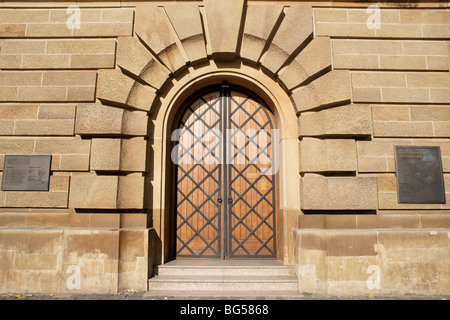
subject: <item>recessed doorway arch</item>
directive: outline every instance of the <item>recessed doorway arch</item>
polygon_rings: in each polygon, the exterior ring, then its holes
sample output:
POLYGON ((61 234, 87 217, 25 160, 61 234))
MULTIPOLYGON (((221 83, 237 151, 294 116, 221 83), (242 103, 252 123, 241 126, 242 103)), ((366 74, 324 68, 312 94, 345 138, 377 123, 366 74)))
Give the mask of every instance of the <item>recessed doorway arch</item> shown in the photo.
POLYGON ((151 140, 153 153, 148 159, 153 162, 152 167, 162 170, 154 170, 150 196, 153 200, 152 220, 160 245, 160 250, 156 250, 155 263, 162 263, 173 258, 174 238, 171 215, 175 201, 172 190, 173 182, 171 171, 171 153, 173 146, 171 137, 177 115, 184 102, 196 92, 212 85, 219 85, 225 81, 232 85, 241 86, 252 92, 263 101, 268 108, 273 112, 275 127, 279 129, 278 141, 279 149, 279 162, 277 198, 277 208, 278 212, 276 241, 278 245, 278 252, 276 256, 281 259, 287 264, 291 262, 293 255, 289 243, 290 234, 289 230, 296 225, 296 217, 300 210, 299 187, 297 121, 294 107, 289 97, 277 82, 259 70, 243 65, 237 69, 233 66, 228 68, 222 66, 219 70, 216 66, 210 65, 203 68, 191 69, 189 75, 178 78, 166 92, 161 92, 158 111, 152 118, 154 136, 151 140))

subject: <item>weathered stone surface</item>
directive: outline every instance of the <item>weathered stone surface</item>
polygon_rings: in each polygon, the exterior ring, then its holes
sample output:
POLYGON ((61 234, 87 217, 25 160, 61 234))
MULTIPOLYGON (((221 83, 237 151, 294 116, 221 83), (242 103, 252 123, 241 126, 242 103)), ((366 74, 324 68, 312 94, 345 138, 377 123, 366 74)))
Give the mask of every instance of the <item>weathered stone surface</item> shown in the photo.
POLYGON ((158 90, 168 78, 170 71, 166 68, 157 63, 152 54, 143 46, 139 40, 133 37, 119 37, 117 44, 117 64, 121 67, 137 76, 158 90))
POLYGON ((334 67, 348 69, 378 69, 401 70, 448 70, 448 53, 444 41, 426 41, 404 40, 384 40, 372 39, 364 40, 342 39, 333 40, 334 67))
POLYGON ((355 140, 349 139, 328 139, 324 140, 312 138, 303 138, 300 143, 301 161, 301 172, 328 172, 351 171, 356 171, 356 145, 355 140))
POLYGON ((331 43, 329 37, 320 37, 312 40, 288 66, 279 72, 279 77, 290 91, 291 90, 306 81, 313 76, 330 68, 332 63, 331 58, 331 43))
POLYGON ((447 71, 443 73, 437 72, 412 72, 408 73, 396 72, 365 72, 353 71, 352 75, 353 101, 364 102, 409 103, 443 103, 449 99, 450 91, 446 84, 450 82, 450 76, 447 71))
POLYGON ((299 137, 308 136, 367 136, 372 134, 372 122, 370 106, 358 104, 352 104, 348 105, 326 109, 314 112, 305 112, 301 113, 298 122, 299 137))
POLYGON ((173 73, 185 65, 185 61, 180 51, 177 47, 169 22, 165 14, 164 9, 155 5, 137 5, 135 11, 135 32, 147 45, 163 62, 173 73))
POLYGON ((144 209, 144 186, 145 178, 140 174, 131 174, 126 176, 120 176, 118 183, 117 206, 120 209, 144 209))
POLYGON ((120 162, 120 170, 125 171, 142 172, 146 171, 147 161, 147 141, 143 138, 133 138, 129 139, 121 139, 120 162))
POLYGON ((91 170, 98 171, 104 170, 109 171, 120 170, 120 161, 121 139, 102 139, 94 138, 92 140, 91 157, 90 166, 91 170))
POLYGON ((351 101, 351 88, 350 73, 345 70, 334 70, 329 72, 305 86, 300 87, 292 92, 292 98, 295 103, 297 112, 301 112, 321 107, 325 107, 340 103, 342 104, 351 101))
POLYGON ((148 117, 146 113, 138 111, 132 111, 104 105, 98 103, 96 104, 80 104, 77 106, 76 117, 76 124, 75 133, 82 135, 133 135, 138 136, 143 135, 147 135, 147 131, 148 117))
POLYGON ((165 5, 164 8, 171 23, 189 59, 189 61, 194 63, 200 60, 206 59, 207 57, 201 18, 199 8, 197 4, 178 4, 176 5, 165 5))
POLYGON ((118 176, 76 175, 75 175, 71 177, 71 183, 69 199, 69 208, 90 209, 115 209, 117 206, 117 196, 118 176))
POLYGON ((285 16, 278 29, 268 50, 261 61, 262 65, 273 73, 277 73, 284 63, 289 57, 292 54, 307 41, 312 38, 313 34, 312 9, 308 6, 293 5, 288 8, 285 16))
POLYGON ((95 95, 96 77, 97 75, 95 71, 28 71, 24 72, 18 71, 0 71, 0 78, 0 101, 15 101, 34 102, 59 101, 63 102, 70 101, 93 101, 95 95))
POLYGON ((115 57, 115 41, 112 39, 71 39, 57 40, 53 39, 43 40, 6 39, 1 41, 2 51, 0 54, 0 67, 7 69, 79 69, 102 68, 113 68, 115 57))
POLYGON ((372 210, 377 209, 377 190, 375 177, 326 177, 321 175, 311 174, 306 174, 302 179, 302 210, 372 210))
POLYGON ((254 62, 258 62, 268 39, 272 32, 283 10, 283 6, 279 5, 255 5, 249 4, 247 8, 242 43, 240 53, 241 58, 253 61, 254 62))
POLYGON ((133 290, 146 291, 147 289, 148 274, 152 272, 150 269, 152 265, 151 248, 152 250, 151 236, 153 231, 150 229, 120 229, 119 252, 119 291, 133 288, 133 290))
POLYGON ((106 139, 106 138, 99 139, 95 137, 92 141, 91 164, 91 169, 97 171, 146 171, 146 156, 147 152, 146 141, 142 138, 121 139, 115 138, 106 139))
POLYGON ((34 153, 39 154, 90 154, 90 141, 81 139, 79 137, 71 138, 37 138, 35 144, 35 149, 34 153))
POLYGON ((206 16, 207 26, 209 34, 209 40, 213 56, 215 59, 226 60, 233 60, 236 56, 238 44, 239 33, 242 21, 242 17, 244 0, 231 0, 226 2, 218 0, 203 0, 206 16), (225 11, 228 14, 224 14, 225 11))
POLYGON ((447 270, 443 267, 443 263, 431 263, 448 256, 448 237, 446 231, 413 230, 403 231, 394 230, 374 231, 357 230, 349 232, 321 230, 306 230, 298 229, 294 232, 296 259, 296 269, 305 273, 299 278, 306 292, 320 292, 326 294, 335 294, 369 292, 376 294, 445 294, 448 290, 447 270), (329 255, 328 249, 332 249, 334 245, 343 253, 347 250, 356 254, 329 255), (359 251, 365 248, 369 251, 359 251))
POLYGON ((155 90, 149 86, 144 85, 125 75, 119 70, 112 70, 104 69, 99 71, 97 94, 97 98, 105 102, 123 106, 132 107, 130 108, 146 111, 150 111, 151 106, 156 95, 155 90))

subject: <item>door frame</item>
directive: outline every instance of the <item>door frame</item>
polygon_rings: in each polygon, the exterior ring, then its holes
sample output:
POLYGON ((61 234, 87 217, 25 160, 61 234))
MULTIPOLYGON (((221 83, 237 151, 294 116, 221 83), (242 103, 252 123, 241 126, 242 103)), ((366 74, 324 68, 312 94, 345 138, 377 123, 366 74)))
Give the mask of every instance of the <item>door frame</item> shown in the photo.
MULTIPOLYGON (((280 257, 279 237, 278 192, 278 172, 274 173, 272 190, 273 194, 274 220, 274 225, 273 237, 275 257, 229 257, 229 211, 230 209, 226 200, 228 190, 226 190, 229 176, 228 170, 231 170, 228 164, 223 164, 223 170, 221 170, 221 188, 224 187, 223 194, 223 205, 221 206, 220 229, 220 257, 195 257, 189 258, 176 256, 177 218, 177 166, 172 162, 170 166, 171 185, 170 196, 171 202, 169 218, 170 238, 170 259, 263 259, 276 259, 280 257)), ((224 89, 229 93, 236 91, 247 95, 264 108, 268 114, 273 129, 277 129, 277 124, 273 110, 267 104, 258 94, 242 86, 229 83, 225 80, 220 83, 207 86, 196 91, 183 101, 181 105, 177 110, 172 122, 171 132, 180 128, 181 120, 188 108, 199 98, 213 92, 220 92, 221 99, 224 89)), ((227 129, 228 120, 226 119, 229 106, 226 106, 225 116, 221 121, 222 132, 227 129)), ((177 145, 178 141, 171 141, 170 146, 170 151, 177 145)), ((223 145, 223 158, 226 158, 227 145, 223 145)), ((278 154, 274 160, 279 161, 278 154)))
POLYGON ((234 62, 223 62, 219 65, 209 64, 192 68, 176 76, 169 86, 165 87, 159 94, 159 98, 152 107, 154 111, 149 118, 149 145, 147 158, 149 170, 147 189, 149 204, 148 225, 152 227, 154 231, 152 253, 153 266, 156 266, 171 260, 172 236, 170 220, 170 209, 174 201, 170 191, 172 180, 170 155, 172 146, 171 135, 175 114, 185 100, 194 92, 213 84, 219 84, 225 80, 229 82, 249 89, 262 99, 274 113, 276 126, 279 130, 279 153, 280 157, 278 187, 278 229, 277 238, 279 251, 277 256, 286 264, 292 264, 294 259, 293 234, 290 230, 297 227, 298 216, 301 212, 300 207, 300 176, 298 168, 299 160, 298 149, 299 145, 297 119, 295 108, 289 94, 281 84, 261 70, 250 66, 234 62))

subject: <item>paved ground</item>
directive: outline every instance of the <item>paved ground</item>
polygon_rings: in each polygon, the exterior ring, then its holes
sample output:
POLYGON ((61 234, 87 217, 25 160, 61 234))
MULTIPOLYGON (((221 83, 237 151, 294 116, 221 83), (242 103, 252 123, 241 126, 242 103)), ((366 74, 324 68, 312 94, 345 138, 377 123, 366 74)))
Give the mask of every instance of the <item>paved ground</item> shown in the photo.
POLYGON ((226 296, 219 295, 201 296, 178 296, 162 295, 160 296, 152 295, 147 292, 126 292, 112 295, 104 294, 30 294, 26 293, 0 294, 0 300, 450 300, 450 295, 444 296, 440 295, 436 296, 430 295, 402 295, 398 296, 384 295, 378 296, 374 295, 356 296, 330 296, 318 294, 313 294, 303 293, 296 296, 274 296, 266 297, 253 295, 242 297, 232 295, 226 296))

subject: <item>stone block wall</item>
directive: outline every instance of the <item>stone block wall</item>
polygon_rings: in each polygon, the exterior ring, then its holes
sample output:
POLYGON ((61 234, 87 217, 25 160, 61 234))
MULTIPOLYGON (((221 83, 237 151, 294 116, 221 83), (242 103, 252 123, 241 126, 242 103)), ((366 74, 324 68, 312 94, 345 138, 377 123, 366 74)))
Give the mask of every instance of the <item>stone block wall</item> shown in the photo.
POLYGON ((299 190, 299 207, 281 208, 292 213, 287 220, 295 222, 283 236, 294 253, 290 260, 297 267, 301 291, 390 293, 449 293, 449 240, 450 146, 449 7, 447 2, 378 3, 380 26, 366 25, 374 11, 367 10, 372 3, 341 1, 286 1, 268 2, 235 0, 175 1, 79 1, 80 27, 68 28, 68 19, 76 12, 67 10, 72 1, 0 1, 0 171, 6 154, 51 154, 50 192, 0 191, 0 291, 52 292, 69 290, 67 284, 80 266, 82 292, 112 292, 129 289, 146 290, 146 279, 151 272, 154 232, 162 242, 165 219, 151 212, 164 212, 159 187, 164 160, 160 155, 155 168, 148 155, 156 151, 162 154, 163 144, 153 130, 163 123, 158 107, 174 96, 170 88, 178 89, 191 79, 224 70, 230 74, 248 71, 247 76, 256 80, 271 78, 272 83, 265 88, 279 87, 290 100, 283 108, 291 108, 297 121, 299 163, 285 162, 298 169, 300 185, 290 176, 284 190, 299 190), (441 148, 447 199, 446 204, 398 204, 394 158, 394 145, 427 145, 441 148), (418 255, 407 258, 413 248, 418 255), (43 280, 30 280, 29 274, 43 280))
POLYGON ((134 7, 98 3, 95 7, 80 5, 80 28, 69 28, 67 24, 75 12, 68 10, 69 3, 58 2, 50 3, 29 2, 13 3, 0 1, 0 180, 2 176, 4 154, 47 155, 52 155, 49 192, 0 191, 0 292, 81 293, 114 293, 126 290, 146 290, 148 278, 152 271, 152 246, 153 232, 147 221, 147 206, 144 191, 147 171, 146 167, 148 106, 141 112, 102 104, 98 99, 104 91, 98 87, 99 73, 115 72, 118 37, 133 36, 134 7))
MULTIPOLYGON (((332 6, 324 4, 313 7, 315 35, 319 37, 330 37, 333 66, 333 72, 349 72, 351 91, 346 99, 342 94, 341 102, 330 106, 326 104, 327 92, 315 109, 299 109, 299 127, 301 162, 303 215, 299 216, 299 228, 294 230, 295 254, 294 261, 302 290, 335 294, 448 294, 450 286, 450 232, 448 147, 449 139, 450 84, 449 61, 450 11, 447 3, 437 2, 393 4, 378 3, 380 25, 369 28, 367 22, 374 22, 374 8, 368 10, 369 3, 333 2, 332 6), (446 194, 446 204, 398 204, 394 149, 395 145, 426 146, 439 146, 441 151, 446 194)), ((344 89, 328 87, 335 94, 344 89)))

